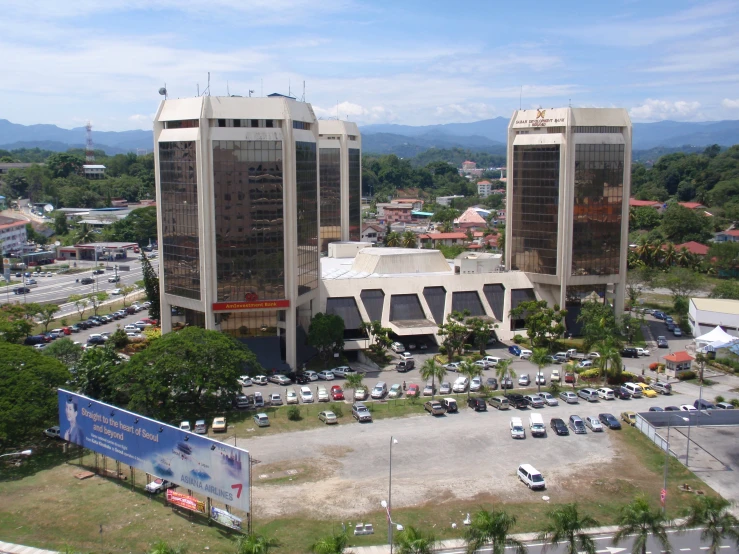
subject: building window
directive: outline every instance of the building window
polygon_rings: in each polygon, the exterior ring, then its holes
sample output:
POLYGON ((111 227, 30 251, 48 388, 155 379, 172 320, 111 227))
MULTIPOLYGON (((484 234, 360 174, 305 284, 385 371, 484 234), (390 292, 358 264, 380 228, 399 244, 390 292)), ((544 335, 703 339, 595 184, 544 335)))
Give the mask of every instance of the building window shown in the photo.
POLYGON ((293 123, 293 128, 295 129, 310 130, 312 125, 308 122, 298 121, 294 120, 293 123))
POLYGON ((348 140, 355 141, 357 140, 357 136, 355 135, 348 135, 348 140))
POLYGON ((622 133, 622 127, 604 126, 575 126, 572 130, 576 133, 622 133))
POLYGON ((217 293, 217 301, 244 301, 247 295, 256 300, 285 299, 284 270, 283 155, 281 141, 213 141, 214 189, 215 204, 217 293))
POLYGON ((624 144, 577 144, 575 156, 575 183, 572 246, 572 258, 571 275, 619 275, 621 244, 624 168, 624 144))
POLYGON ((360 240, 361 226, 361 150, 352 148, 348 149, 349 173, 348 179, 349 193, 349 240, 354 241, 360 240))
POLYGON ((496 319, 502 321, 503 317, 505 294, 505 287, 501 284, 485 284, 483 287, 483 292, 491 308, 496 319))
POLYGON ((444 287, 425 287, 423 290, 423 294, 431 312, 435 322, 439 325, 444 322, 444 315, 446 296, 446 291, 444 287))
POLYGON ((160 182, 162 204, 161 209, 162 218, 161 222, 163 238, 162 259, 163 266, 164 288, 166 293, 199 300, 200 296, 199 234, 198 219, 197 165, 194 140, 185 142, 160 142, 159 147, 159 160, 160 182))
POLYGON ((512 269, 535 273, 555 275, 557 270, 557 246, 558 224, 560 145, 525 145, 514 147, 514 159, 512 193, 512 227, 510 234, 512 269))
POLYGON ((297 246, 298 294, 304 294, 318 287, 320 261, 318 239, 318 164, 316 142, 296 142, 296 180, 297 202, 297 226, 298 242, 297 246))
POLYGON ((487 316, 477 291, 459 291, 452 294, 452 312, 456 312, 463 313, 468 312, 470 316, 478 317, 483 316, 487 316))
POLYGON ((329 243, 341 240, 341 185, 340 162, 340 148, 320 148, 320 203, 321 251, 327 253, 329 243))
POLYGON ((195 119, 191 120, 167 121, 164 122, 164 128, 167 129, 195 128, 199 127, 199 120, 195 119))
POLYGON ((390 321, 398 321, 425 320, 426 318, 417 294, 401 294, 391 296, 390 315, 390 321))
POLYGON ((384 303, 384 293, 382 289, 368 289, 361 291, 360 296, 371 322, 374 321, 381 321, 382 319, 384 303))

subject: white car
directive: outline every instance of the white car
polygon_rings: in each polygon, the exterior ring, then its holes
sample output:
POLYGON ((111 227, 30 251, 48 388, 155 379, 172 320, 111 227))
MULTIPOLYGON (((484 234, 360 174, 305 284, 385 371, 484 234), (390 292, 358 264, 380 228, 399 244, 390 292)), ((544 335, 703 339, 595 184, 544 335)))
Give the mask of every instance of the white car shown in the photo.
POLYGON ((593 366, 593 362, 589 360, 584 360, 580 362, 577 365, 578 368, 589 368, 593 366))
POLYGON ((315 371, 309 370, 308 370, 304 372, 304 375, 311 381, 317 381, 318 379, 318 375, 315 371))
POLYGON ((539 395, 547 406, 558 406, 559 402, 558 401, 554 396, 547 392, 540 392, 539 395))
POLYGON ((344 377, 349 373, 353 373, 352 369, 348 366, 339 366, 337 367, 332 369, 331 371, 335 377, 344 377))
POLYGON ((444 364, 444 368, 448 371, 457 372, 459 372, 460 367, 460 363, 456 362, 452 362, 445 365, 444 364))
POLYGON ((481 359, 489 365, 487 366, 492 366, 494 367, 500 362, 501 358, 492 356, 485 356, 485 357, 481 359))
POLYGON ((550 380, 550 381, 555 382, 560 382, 561 380, 560 371, 558 368, 554 368, 551 373, 550 380))
POLYGON ((166 480, 158 478, 153 481, 147 484, 145 488, 147 492, 154 494, 161 492, 167 489, 176 487, 176 484, 166 480))
POLYGON ((329 380, 334 380, 335 376, 333 372, 330 370, 323 370, 317 374, 319 379, 322 380, 331 381, 329 380))
POLYGON ((538 373, 535 377, 535 384, 540 385, 546 385, 546 378, 544 374, 542 373, 538 373))
POLYGON ((191 427, 189 421, 182 421, 179 426, 180 430, 186 431, 190 431, 191 429, 191 427))
POLYGON ((686 411, 690 412, 694 411, 698 411, 694 406, 687 404, 680 406, 680 411, 686 411))
POLYGON ((291 389, 286 392, 286 403, 287 405, 294 404, 298 404, 298 398, 297 393, 293 390, 291 389))
POLYGON ((118 288, 116 288, 111 291, 112 296, 113 295, 118 295, 122 294, 122 289, 118 288))
POLYGON ((590 428, 594 432, 603 432, 603 427, 597 416, 589 416, 585 418, 585 422, 586 426, 590 428))
POLYGON ((487 370, 489 366, 489 364, 483 360, 478 360, 474 362, 474 365, 480 367, 484 370, 487 370))
POLYGON ((597 390, 598 397, 603 400, 615 400, 615 394, 613 390, 607 387, 603 387, 598 389, 597 390))
POLYGON ((594 351, 588 354, 588 358, 593 359, 597 359, 601 357, 599 353, 594 351))
POLYGON ((393 384, 390 388, 388 395, 388 398, 397 398, 401 397, 403 393, 401 384, 393 384))
POLYGON ((461 376, 463 377, 458 377, 454 383, 452 388, 453 392, 458 393, 462 393, 466 392, 469 385, 469 378, 461 376))
POLYGON ((305 386, 300 388, 300 400, 304 403, 314 403, 314 398, 311 389, 305 386))
POLYGON ((254 384, 261 385, 266 385, 268 384, 268 380, 266 376, 262 375, 256 375, 252 380, 254 384))
POLYGON ((129 332, 139 332, 139 328, 135 325, 131 324, 129 324, 124 327, 124 331, 129 332))
POLYGON ((261 427, 265 427, 270 425, 268 415, 265 413, 258 413, 253 416, 253 419, 257 426, 261 427))
POLYGON ((273 393, 269 395, 270 404, 274 406, 279 406, 283 404, 283 402, 280 394, 278 393, 273 393))
POLYGON ((519 386, 528 386, 531 382, 530 378, 528 374, 523 374, 519 377, 518 382, 519 386))
POLYGON ((519 356, 520 359, 526 360, 530 359, 533 353, 531 350, 525 349, 521 349, 519 356))
POLYGON ((317 396, 318 398, 318 402, 328 402, 329 400, 329 395, 327 389, 324 387, 319 387, 317 396))
POLYGON ((478 392, 482 387, 482 379, 479 377, 475 377, 471 380, 470 385, 470 391, 473 392, 478 392))
POLYGON ((391 346, 391 348, 394 352, 399 353, 404 352, 405 348, 403 344, 398 342, 394 342, 391 346))
POLYGON ((243 375, 238 378, 237 379, 237 383, 243 387, 253 386, 252 385, 252 381, 250 377, 246 375, 243 375))
POLYGON ((413 357, 412 353, 405 351, 407 352, 404 352, 400 353, 400 358, 404 360, 408 360, 413 358, 413 357))
POLYGON ((650 351, 647 349, 646 348, 636 347, 637 352, 639 356, 648 356, 650 355, 650 351))
POLYGON ((450 382, 446 381, 445 381, 440 384, 439 394, 444 395, 446 395, 451 394, 452 390, 452 386, 450 382))

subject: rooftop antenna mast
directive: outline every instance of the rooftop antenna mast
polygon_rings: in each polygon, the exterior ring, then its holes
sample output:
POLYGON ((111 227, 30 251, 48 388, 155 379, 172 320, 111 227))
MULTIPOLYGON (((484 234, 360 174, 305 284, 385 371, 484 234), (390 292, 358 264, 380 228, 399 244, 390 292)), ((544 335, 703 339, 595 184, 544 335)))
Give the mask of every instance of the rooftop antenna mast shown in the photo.
POLYGON ((288 96, 291 96, 291 80, 289 79, 288 96))
POLYGON ((229 84, 227 79, 227 96, 231 97, 230 93, 229 84))
POLYGON ((90 121, 88 121, 86 127, 86 132, 87 136, 86 141, 86 164, 94 164, 95 159, 94 156, 94 152, 92 136, 92 126, 90 121))
POLYGON ((303 80, 303 92, 301 102, 305 102, 305 80, 303 80))
POLYGON ((520 97, 519 110, 523 109, 522 108, 522 84, 520 87, 520 97))

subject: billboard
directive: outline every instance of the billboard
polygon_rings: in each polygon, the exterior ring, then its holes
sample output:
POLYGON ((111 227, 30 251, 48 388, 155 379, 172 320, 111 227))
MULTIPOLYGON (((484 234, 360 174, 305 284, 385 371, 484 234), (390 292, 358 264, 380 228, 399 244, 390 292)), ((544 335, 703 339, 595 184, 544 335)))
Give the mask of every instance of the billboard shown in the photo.
POLYGON ((205 514, 205 504, 201 501, 194 497, 179 493, 171 489, 167 489, 166 494, 168 502, 184 509, 198 513, 205 514))
POLYGON ((250 512, 249 486, 250 468, 250 456, 248 451, 199 435, 181 430, 177 428, 84 396, 59 389, 58 393, 60 432, 63 439, 97 452, 148 473, 168 480, 188 489, 246 512, 250 512))
POLYGON ((211 506, 211 519, 226 527, 240 531, 242 528, 242 519, 235 516, 225 510, 211 506))

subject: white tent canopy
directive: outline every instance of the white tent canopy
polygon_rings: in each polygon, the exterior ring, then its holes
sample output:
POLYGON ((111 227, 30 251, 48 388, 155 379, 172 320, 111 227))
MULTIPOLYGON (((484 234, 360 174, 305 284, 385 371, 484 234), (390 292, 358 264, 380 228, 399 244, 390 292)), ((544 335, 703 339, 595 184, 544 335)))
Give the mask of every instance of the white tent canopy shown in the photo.
POLYGON ((725 332, 720 326, 716 326, 713 330, 705 334, 695 338, 696 348, 701 349, 707 346, 717 343, 724 343, 732 341, 737 338, 725 332))

